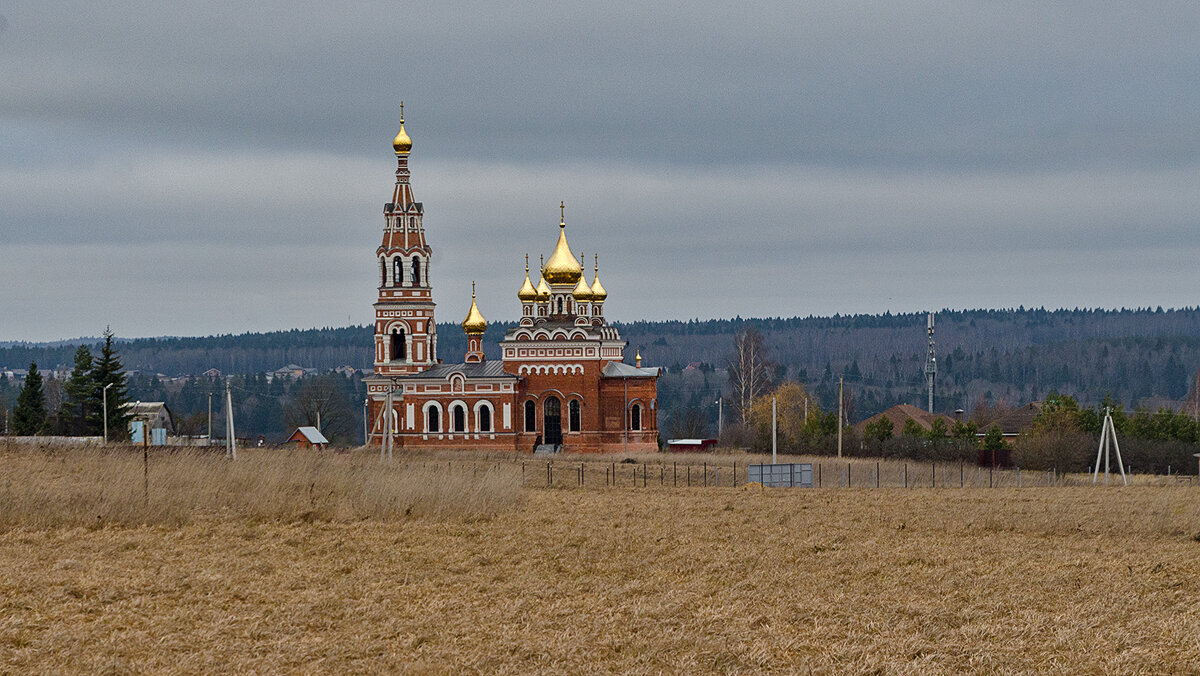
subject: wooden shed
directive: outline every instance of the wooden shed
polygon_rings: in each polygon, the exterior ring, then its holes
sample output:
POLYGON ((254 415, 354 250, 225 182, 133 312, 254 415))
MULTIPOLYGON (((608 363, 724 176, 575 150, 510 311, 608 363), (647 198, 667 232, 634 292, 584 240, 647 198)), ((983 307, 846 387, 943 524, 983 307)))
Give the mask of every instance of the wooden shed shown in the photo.
POLYGON ((329 442, 316 427, 304 426, 296 429, 286 443, 295 443, 301 448, 314 448, 318 450, 324 450, 329 442))

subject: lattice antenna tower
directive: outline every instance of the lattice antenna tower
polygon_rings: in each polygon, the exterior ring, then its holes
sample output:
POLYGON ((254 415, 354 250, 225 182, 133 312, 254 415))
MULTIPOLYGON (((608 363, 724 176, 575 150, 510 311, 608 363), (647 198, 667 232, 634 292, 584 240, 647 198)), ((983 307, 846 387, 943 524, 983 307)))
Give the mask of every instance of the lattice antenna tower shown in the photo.
POLYGON ((934 409, 935 384, 937 369, 937 365, 935 353, 935 316, 932 312, 927 314, 928 353, 925 368, 925 373, 927 382, 928 396, 928 411, 932 413, 934 409))

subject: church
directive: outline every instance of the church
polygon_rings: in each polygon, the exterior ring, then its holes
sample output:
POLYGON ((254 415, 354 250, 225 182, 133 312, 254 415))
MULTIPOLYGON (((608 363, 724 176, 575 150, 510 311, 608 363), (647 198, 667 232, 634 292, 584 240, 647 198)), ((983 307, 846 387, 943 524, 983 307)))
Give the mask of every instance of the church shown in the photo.
POLYGON ((587 281, 582 257, 577 259, 566 238, 565 209, 561 212, 557 242, 548 259, 543 258, 535 285, 530 276, 528 254, 525 261, 525 277, 516 294, 520 307, 520 322, 500 341, 500 362, 486 360, 481 342, 487 324, 477 304, 474 290, 462 328, 468 341, 465 354, 446 363, 438 355, 435 313, 430 273, 433 252, 423 226, 423 204, 414 200, 408 164, 413 142, 405 130, 402 108, 399 131, 393 143, 397 164, 392 199, 384 205, 383 241, 376 251, 379 283, 375 309, 373 374, 365 378, 368 396, 369 443, 397 450, 454 449, 525 452, 657 452, 657 368, 642 367, 639 353, 633 366, 624 362, 626 343, 603 315, 607 293, 599 279, 598 254, 594 260, 592 282, 587 281))

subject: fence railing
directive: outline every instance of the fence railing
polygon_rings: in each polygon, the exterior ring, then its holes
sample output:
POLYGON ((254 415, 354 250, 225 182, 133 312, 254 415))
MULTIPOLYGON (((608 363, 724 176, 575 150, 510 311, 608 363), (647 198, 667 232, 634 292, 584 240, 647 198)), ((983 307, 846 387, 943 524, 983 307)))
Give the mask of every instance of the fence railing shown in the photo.
MULTIPOLYGON (((450 473, 467 473, 481 477, 489 468, 519 463, 522 486, 534 488, 703 488, 744 486, 758 477, 748 475, 750 465, 763 465, 736 461, 689 463, 671 461, 557 460, 524 459, 518 460, 449 460, 400 461, 450 473)), ((872 488, 905 489, 966 489, 1092 486, 1092 474, 981 467, 963 462, 840 461, 828 460, 801 463, 811 466, 811 474, 805 477, 804 483, 816 489, 872 488)), ((1130 484, 1167 486, 1200 485, 1195 475, 1131 475, 1130 484)), ((1109 485, 1121 485, 1120 475, 1110 475, 1109 485)))

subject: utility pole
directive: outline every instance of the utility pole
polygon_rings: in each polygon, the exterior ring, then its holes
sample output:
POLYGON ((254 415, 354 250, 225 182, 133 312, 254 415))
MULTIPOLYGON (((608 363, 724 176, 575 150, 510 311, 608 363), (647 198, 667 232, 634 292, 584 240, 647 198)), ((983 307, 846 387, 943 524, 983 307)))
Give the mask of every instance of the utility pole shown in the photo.
POLYGON ((316 427, 318 432, 322 431, 321 430, 321 414, 319 410, 316 413, 316 427))
POLYGON ((226 405, 227 425, 226 456, 232 460, 236 460, 236 439, 234 425, 233 410, 230 386, 228 380, 226 383, 226 405))
POLYGON ((838 407, 838 422, 837 445, 838 457, 842 458, 843 434, 843 376, 839 376, 839 387, 838 394, 839 398, 838 407))
POLYGON ((718 440, 722 436, 723 428, 723 397, 719 397, 717 402, 718 408, 718 440))
POLYGON ((369 446, 369 398, 364 398, 363 412, 364 438, 364 445, 369 446))
POLYGON ((107 390, 112 387, 114 383, 107 383, 103 389, 102 400, 103 398, 103 445, 107 446, 108 440, 108 425, 107 402, 107 390))
POLYGON ((1124 469, 1116 436, 1114 424, 1111 415, 1111 407, 1105 407, 1106 415, 1103 422, 1101 439, 1096 458, 1093 475, 1093 484, 1097 483, 1101 454, 1104 458, 1104 472, 1105 484, 1108 485, 1110 466, 1110 451, 1115 449, 1118 466, 1124 485, 1128 485, 1126 474, 1124 469))
POLYGON ((623 377, 624 421, 624 451, 627 456, 628 452, 628 432, 630 425, 630 414, 628 401, 627 384, 627 378, 623 377))
POLYGON ((208 421, 207 423, 208 429, 206 445, 212 446, 212 399, 213 393, 211 390, 208 394, 208 421))
POLYGON ((384 436, 381 440, 381 462, 390 456, 390 447, 392 432, 393 388, 393 384, 389 382, 388 390, 383 418, 383 428, 384 436))
POLYGON ((772 464, 777 464, 777 442, 776 399, 774 395, 772 398, 772 464))
POLYGON ((926 375, 928 392, 928 412, 934 413, 935 383, 937 368, 934 337, 935 329, 935 316, 932 312, 927 315, 928 348, 927 361, 924 371, 926 375))

